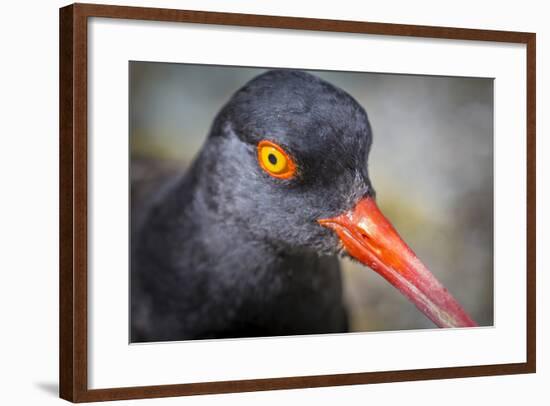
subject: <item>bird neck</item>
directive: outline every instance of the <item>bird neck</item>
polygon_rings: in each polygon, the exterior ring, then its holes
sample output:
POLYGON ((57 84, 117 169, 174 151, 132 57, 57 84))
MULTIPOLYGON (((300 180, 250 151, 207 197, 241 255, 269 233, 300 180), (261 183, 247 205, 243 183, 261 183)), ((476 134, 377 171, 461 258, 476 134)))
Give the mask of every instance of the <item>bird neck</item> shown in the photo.
MULTIPOLYGON (((209 162, 199 155, 185 175, 177 181, 157 208, 151 215, 151 222, 159 224, 151 229, 157 229, 172 241, 194 241, 189 246, 202 251, 207 255, 221 259, 228 255, 233 255, 237 252, 255 251, 265 258, 278 257, 284 252, 289 253, 290 248, 281 246, 275 242, 265 238, 260 238, 248 229, 249 225, 240 220, 238 216, 232 213, 232 202, 226 200, 232 199, 223 190, 223 180, 209 162)), ((187 250, 176 244, 181 255, 188 255, 187 250)))

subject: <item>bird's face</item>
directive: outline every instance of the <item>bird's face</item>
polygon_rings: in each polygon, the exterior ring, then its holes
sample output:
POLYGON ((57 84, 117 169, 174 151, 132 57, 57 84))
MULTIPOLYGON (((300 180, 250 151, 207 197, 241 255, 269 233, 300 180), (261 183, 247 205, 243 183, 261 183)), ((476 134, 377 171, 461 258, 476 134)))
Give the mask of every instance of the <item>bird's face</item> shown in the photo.
POLYGON ((353 98, 343 91, 311 75, 300 72, 282 70, 269 72, 254 79, 236 93, 216 118, 202 157, 211 175, 210 191, 217 201, 215 208, 228 222, 235 222, 239 229, 257 239, 287 250, 308 250, 323 254, 347 254, 378 272, 410 299, 437 325, 446 327, 476 325, 454 299, 421 263, 376 206, 373 189, 368 176, 367 164, 372 138, 371 129, 366 112, 353 98))

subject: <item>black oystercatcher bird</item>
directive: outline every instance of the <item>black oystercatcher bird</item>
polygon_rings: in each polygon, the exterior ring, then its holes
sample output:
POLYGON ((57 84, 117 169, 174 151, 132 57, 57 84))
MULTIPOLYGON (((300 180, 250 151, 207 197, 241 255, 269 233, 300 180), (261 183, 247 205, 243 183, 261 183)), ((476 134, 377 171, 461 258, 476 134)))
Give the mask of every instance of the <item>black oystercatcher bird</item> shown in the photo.
POLYGON ((375 204, 375 192, 368 177, 367 160, 372 140, 371 128, 365 110, 346 92, 312 75, 298 71, 276 70, 258 76, 236 92, 215 118, 209 136, 189 171, 170 185, 151 205, 140 226, 133 232, 131 271, 131 342, 347 332, 348 328, 346 310, 343 303, 340 270, 337 255, 348 255, 380 274, 416 305, 420 310, 439 327, 475 326, 474 322, 403 241, 375 204))

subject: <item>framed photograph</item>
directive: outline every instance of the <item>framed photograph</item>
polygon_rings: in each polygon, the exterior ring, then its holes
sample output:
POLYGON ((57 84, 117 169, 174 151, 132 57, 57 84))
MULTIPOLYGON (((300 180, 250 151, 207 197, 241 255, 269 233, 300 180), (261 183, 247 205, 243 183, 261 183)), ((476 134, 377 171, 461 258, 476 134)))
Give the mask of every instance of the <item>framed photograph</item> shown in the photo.
POLYGON ((74 4, 60 9, 60 397, 75 402, 96 401, 435 379, 535 372, 535 33, 527 33, 84 4, 74 4))

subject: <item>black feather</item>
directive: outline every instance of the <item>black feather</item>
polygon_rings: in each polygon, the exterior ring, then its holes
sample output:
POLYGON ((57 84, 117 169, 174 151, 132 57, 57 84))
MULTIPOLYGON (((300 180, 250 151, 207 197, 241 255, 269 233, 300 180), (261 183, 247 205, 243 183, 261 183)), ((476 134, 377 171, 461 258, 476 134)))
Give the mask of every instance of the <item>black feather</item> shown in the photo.
POLYGON ((337 236, 317 223, 316 219, 334 216, 352 207, 358 199, 373 192, 368 176, 367 159, 372 137, 366 112, 349 94, 312 75, 292 70, 275 70, 257 77, 240 89, 219 112, 213 123, 210 134, 189 171, 171 183, 148 208, 139 225, 133 225, 131 263, 131 342, 346 332, 348 327, 337 255, 340 249, 337 236), (264 139, 276 142, 296 161, 298 172, 294 178, 286 180, 271 177, 258 166, 256 151, 258 142, 264 139))

